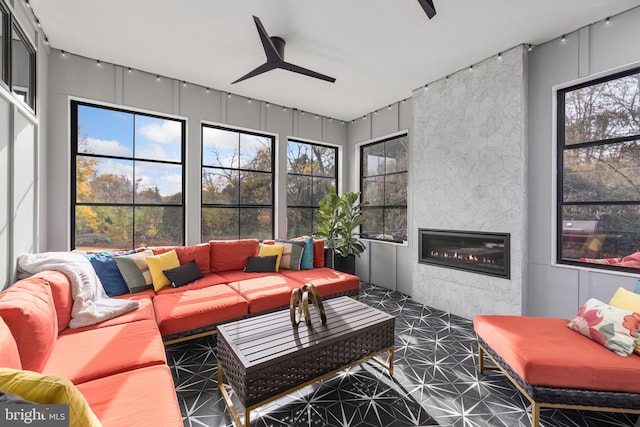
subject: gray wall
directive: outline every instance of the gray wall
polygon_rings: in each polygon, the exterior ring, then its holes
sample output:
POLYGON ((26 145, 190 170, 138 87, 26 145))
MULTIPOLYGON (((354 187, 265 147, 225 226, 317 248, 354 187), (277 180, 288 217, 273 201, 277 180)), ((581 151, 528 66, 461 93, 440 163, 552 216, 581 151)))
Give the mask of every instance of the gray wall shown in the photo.
POLYGON ((201 123, 205 122, 276 134, 276 237, 286 238, 286 201, 287 141, 290 136, 303 140, 328 143, 339 147, 339 157, 343 159, 343 148, 347 140, 347 126, 344 122, 272 104, 214 90, 164 77, 157 79, 156 75, 136 70, 129 71, 126 65, 99 64, 94 60, 54 50, 49 58, 49 102, 48 159, 46 220, 48 224, 46 250, 68 250, 70 246, 70 133, 70 99, 79 99, 137 110, 187 118, 187 144, 185 160, 186 186, 186 244, 200 243, 201 161, 201 123))
MULTIPOLYGON (((411 99, 396 102, 349 123, 349 160, 347 164, 348 177, 346 191, 360 191, 359 179, 360 165, 359 153, 361 145, 402 132, 408 131, 409 137, 409 152, 411 152, 412 138, 411 128, 413 119, 411 99)), ((356 274, 363 280, 410 295, 412 291, 412 246, 413 242, 410 238, 406 245, 402 245, 372 241, 364 241, 367 247, 366 251, 356 259, 356 274)), ((411 223, 411 197, 408 201, 408 225, 411 223)), ((409 175, 409 191, 411 191, 411 169, 409 175)))
POLYGON ((566 40, 556 39, 537 47, 530 53, 529 70, 528 124, 529 164, 528 182, 529 196, 529 250, 528 313, 532 315, 573 317, 582 303, 592 296, 607 302, 619 285, 632 290, 636 285, 637 274, 607 273, 591 269, 554 265, 555 222, 554 217, 555 184, 554 105, 554 86, 570 84, 580 78, 584 78, 640 61, 640 7, 619 15, 612 17, 609 24, 601 21, 567 35, 566 40))
POLYGON ((0 289, 4 289, 15 280, 15 257, 22 253, 38 251, 40 247, 40 231, 42 225, 39 221, 38 211, 46 197, 41 190, 41 179, 43 167, 42 159, 45 154, 42 135, 45 130, 45 122, 42 112, 42 101, 48 98, 39 91, 46 92, 46 79, 48 63, 47 53, 48 48, 43 42, 31 19, 30 12, 24 9, 21 1, 11 10, 22 29, 37 51, 37 78, 39 82, 37 87, 40 97, 35 109, 38 114, 20 102, 12 93, 0 85, 0 289))

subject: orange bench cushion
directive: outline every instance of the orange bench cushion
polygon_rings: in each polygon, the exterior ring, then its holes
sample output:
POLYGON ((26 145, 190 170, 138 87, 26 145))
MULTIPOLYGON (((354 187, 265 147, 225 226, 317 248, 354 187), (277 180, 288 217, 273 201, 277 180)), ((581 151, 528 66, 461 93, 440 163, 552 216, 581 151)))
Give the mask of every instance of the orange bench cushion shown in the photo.
POLYGON ((93 412, 101 422, 103 427, 143 427, 152 426, 181 427, 183 423, 170 370, 167 365, 157 365, 138 369, 83 383, 77 385, 77 389, 84 395, 93 412))
POLYGON ((292 291, 293 289, 301 287, 301 283, 282 274, 278 273, 247 273, 240 271, 222 272, 221 274, 230 281, 227 285, 247 300, 249 305, 248 309, 250 313, 256 313, 271 310, 289 305, 292 291))
POLYGON ((43 373, 66 377, 76 384, 141 367, 159 364, 166 364, 166 352, 154 320, 141 320, 135 322, 88 330, 78 333, 70 333, 59 336, 50 358, 44 368, 43 373))
POLYGON ((474 317, 474 328, 478 336, 483 340, 529 385, 564 388, 640 393, 640 356, 632 353, 629 357, 622 357, 588 338, 568 328, 568 319, 516 316, 485 315, 474 317))
MULTIPOLYGON (((141 320, 151 320, 155 322, 155 313, 153 307, 151 298, 131 298, 138 301, 138 308, 118 316, 96 324, 80 328, 72 329, 68 328, 62 331, 59 335, 63 335, 72 334, 89 330, 96 329, 133 322, 141 320)), ((140 295, 138 294, 126 294, 129 295, 140 295)), ((114 297, 120 299, 120 297, 114 297)))
POLYGON ((190 284, 180 288, 180 292, 166 293, 160 293, 154 297, 154 307, 161 334, 164 336, 186 331, 218 323, 242 316, 247 314, 247 301, 237 293, 224 284, 220 284, 206 287, 189 289, 190 284))
POLYGON ((303 284, 310 282, 314 284, 321 296, 325 296, 350 291, 359 290, 360 283, 360 279, 356 276, 345 273, 328 268, 316 268, 309 270, 294 271, 290 270, 281 270, 282 274, 303 284))

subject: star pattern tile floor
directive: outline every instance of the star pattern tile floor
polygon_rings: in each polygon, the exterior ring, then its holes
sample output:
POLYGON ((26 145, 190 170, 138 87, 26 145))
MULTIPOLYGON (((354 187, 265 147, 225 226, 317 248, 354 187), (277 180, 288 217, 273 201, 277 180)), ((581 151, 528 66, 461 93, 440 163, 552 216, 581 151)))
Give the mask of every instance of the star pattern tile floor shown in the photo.
MULTIPOLYGON (((439 426, 471 427, 500 426, 530 426, 529 403, 500 372, 477 373, 477 347, 471 321, 416 303, 405 295, 372 285, 361 284, 361 301, 396 316, 396 329, 394 374, 391 378, 378 364, 369 362, 348 369, 259 408, 251 412, 251 427, 328 426, 336 427, 439 426)), ((211 336, 169 346, 167 353, 185 426, 197 427, 233 426, 231 415, 218 389, 217 378, 216 337, 211 336)), ((547 409, 541 412, 541 427, 615 427, 634 426, 639 416, 613 413, 547 409)))

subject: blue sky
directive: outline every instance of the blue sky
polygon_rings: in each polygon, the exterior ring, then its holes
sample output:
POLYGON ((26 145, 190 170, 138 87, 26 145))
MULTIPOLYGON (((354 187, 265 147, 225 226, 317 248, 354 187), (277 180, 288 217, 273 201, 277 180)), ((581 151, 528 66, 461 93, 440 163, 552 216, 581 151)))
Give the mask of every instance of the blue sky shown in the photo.
MULTIPOLYGON (((102 155, 151 160, 181 161, 181 122, 112 110, 78 105, 79 141, 84 140, 87 144, 79 147, 79 151, 102 155)), ((129 160, 103 159, 98 167, 98 174, 109 173, 128 176, 133 182, 133 168, 135 163, 135 179, 140 180, 139 189, 143 189, 157 186, 164 197, 181 191, 182 171, 180 166, 129 160)))

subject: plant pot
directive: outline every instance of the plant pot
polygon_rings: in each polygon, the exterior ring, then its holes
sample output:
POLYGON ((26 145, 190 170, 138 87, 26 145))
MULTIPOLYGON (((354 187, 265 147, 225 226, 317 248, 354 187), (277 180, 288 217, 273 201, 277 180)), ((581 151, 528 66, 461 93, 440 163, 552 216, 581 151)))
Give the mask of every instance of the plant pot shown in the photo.
POLYGON ((349 255, 345 257, 341 256, 337 254, 334 254, 333 263, 334 264, 333 269, 343 272, 348 274, 355 275, 355 255, 349 255))

